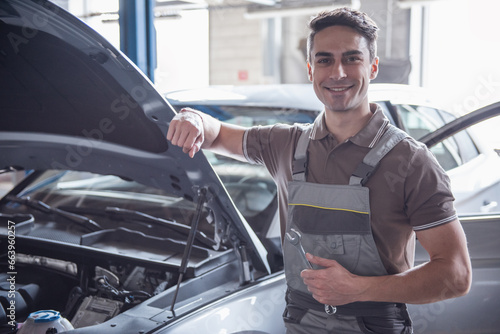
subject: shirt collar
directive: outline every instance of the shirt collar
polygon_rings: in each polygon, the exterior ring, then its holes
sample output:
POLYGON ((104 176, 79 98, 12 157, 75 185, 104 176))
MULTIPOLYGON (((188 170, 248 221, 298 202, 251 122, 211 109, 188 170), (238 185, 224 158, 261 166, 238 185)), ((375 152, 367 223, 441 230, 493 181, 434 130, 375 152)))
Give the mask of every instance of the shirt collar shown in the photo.
MULTIPOLYGON (((374 103, 370 103, 370 109, 373 114, 365 127, 361 129, 358 133, 349 139, 352 142, 357 145, 370 148, 374 146, 384 132, 389 122, 388 118, 384 114, 380 106, 374 103)), ((325 111, 323 111, 315 120, 310 137, 313 140, 319 140, 324 138, 330 134, 326 126, 325 117, 325 111)))

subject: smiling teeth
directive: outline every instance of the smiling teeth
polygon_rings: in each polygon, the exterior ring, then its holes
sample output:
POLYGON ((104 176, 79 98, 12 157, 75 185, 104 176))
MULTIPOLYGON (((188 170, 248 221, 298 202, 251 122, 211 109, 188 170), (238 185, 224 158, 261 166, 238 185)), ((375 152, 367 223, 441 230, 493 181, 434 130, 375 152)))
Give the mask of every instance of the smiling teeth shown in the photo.
POLYGON ((346 88, 329 88, 329 90, 337 92, 344 91, 348 89, 346 88))

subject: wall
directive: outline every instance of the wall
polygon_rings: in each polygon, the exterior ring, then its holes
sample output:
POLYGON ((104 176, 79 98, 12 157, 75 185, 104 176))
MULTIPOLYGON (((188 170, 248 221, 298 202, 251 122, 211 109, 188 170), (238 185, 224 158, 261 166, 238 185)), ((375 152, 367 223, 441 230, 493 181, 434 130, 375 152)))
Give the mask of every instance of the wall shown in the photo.
POLYGON ((264 41, 262 37, 264 24, 263 20, 248 20, 244 18, 245 8, 227 8, 211 10, 209 16, 209 70, 210 84, 258 84, 265 83, 265 79, 263 73, 263 43, 264 41))
MULTIPOLYGON (((245 18, 246 9, 241 7, 210 10, 210 84, 230 84, 234 85, 249 84, 282 83, 301 83, 308 82, 305 55, 305 42, 308 32, 307 24, 310 19, 310 15, 292 16, 272 19, 266 18, 249 19, 245 18), (280 27, 271 32, 269 26, 273 24, 280 27), (268 50, 276 46, 278 50, 268 50), (278 30, 280 34, 272 34, 278 30)), ((398 8, 392 0, 363 0, 359 9, 369 14, 379 24, 379 55, 381 59, 381 74, 378 81, 408 83, 409 59, 410 10, 398 8)))

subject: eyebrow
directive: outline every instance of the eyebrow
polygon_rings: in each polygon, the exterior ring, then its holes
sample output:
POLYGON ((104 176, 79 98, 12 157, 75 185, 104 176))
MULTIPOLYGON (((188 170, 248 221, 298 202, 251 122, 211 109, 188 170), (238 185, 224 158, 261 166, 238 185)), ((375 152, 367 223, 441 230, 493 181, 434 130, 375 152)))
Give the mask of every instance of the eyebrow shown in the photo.
POLYGON ((363 55, 363 52, 359 50, 353 50, 345 52, 344 51, 343 56, 359 55, 363 55))
MULTIPOLYGON (((358 55, 363 54, 363 52, 359 50, 349 50, 351 51, 347 51, 342 54, 343 57, 348 56, 354 55, 358 55)), ((333 57, 333 53, 328 52, 324 52, 320 51, 315 54, 315 57, 333 57)))

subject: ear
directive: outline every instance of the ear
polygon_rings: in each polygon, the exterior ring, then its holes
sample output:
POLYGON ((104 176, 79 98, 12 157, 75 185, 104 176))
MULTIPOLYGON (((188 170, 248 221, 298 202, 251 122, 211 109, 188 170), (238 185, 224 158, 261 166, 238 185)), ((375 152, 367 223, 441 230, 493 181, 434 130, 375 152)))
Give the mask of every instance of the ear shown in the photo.
POLYGON ((313 82, 312 81, 312 68, 309 62, 307 62, 308 76, 309 81, 313 82))
POLYGON ((379 66, 379 58, 377 57, 375 57, 372 62, 371 67, 370 80, 372 80, 376 78, 378 74, 379 66))

